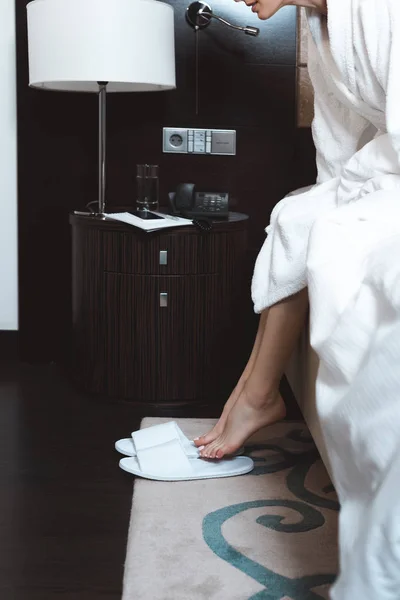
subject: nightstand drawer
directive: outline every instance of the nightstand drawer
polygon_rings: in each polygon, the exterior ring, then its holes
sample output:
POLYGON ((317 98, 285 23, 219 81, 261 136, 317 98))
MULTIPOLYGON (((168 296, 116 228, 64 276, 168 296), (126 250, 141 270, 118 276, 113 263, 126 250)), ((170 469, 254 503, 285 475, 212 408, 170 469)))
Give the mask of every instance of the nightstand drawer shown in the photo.
POLYGON ((225 309, 229 290, 218 275, 165 277, 161 276, 138 276, 107 273, 104 279, 105 297, 113 300, 113 311, 109 311, 109 305, 105 306, 101 319, 105 326, 104 346, 110 349, 109 358, 112 364, 111 375, 107 377, 107 393, 112 396, 126 399, 134 397, 138 401, 146 400, 163 403, 191 398, 204 398, 211 393, 211 383, 217 381, 221 371, 220 358, 226 351, 229 314, 225 309))
POLYGON ((104 241, 103 245, 104 253, 104 270, 108 272, 132 274, 163 275, 206 274, 219 272, 223 263, 225 249, 224 236, 229 238, 229 234, 221 233, 212 235, 206 234, 201 235, 196 231, 174 231, 170 233, 157 233, 117 232, 104 232, 104 241))

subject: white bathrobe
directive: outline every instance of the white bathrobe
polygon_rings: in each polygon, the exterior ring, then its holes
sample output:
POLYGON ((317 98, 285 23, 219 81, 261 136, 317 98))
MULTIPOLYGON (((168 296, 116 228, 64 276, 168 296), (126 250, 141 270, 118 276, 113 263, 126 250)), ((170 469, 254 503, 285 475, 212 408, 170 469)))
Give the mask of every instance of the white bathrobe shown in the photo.
POLYGON ((266 241, 258 257, 253 278, 252 292, 256 313, 308 286, 310 301, 311 342, 321 361, 317 381, 317 408, 341 505, 339 537, 340 575, 332 591, 332 600, 400 600, 400 160, 400 0, 328 0, 328 20, 311 11, 308 15, 311 33, 310 40, 309 69, 315 92, 315 115, 313 133, 317 151, 318 182, 311 190, 285 198, 274 208, 266 241))

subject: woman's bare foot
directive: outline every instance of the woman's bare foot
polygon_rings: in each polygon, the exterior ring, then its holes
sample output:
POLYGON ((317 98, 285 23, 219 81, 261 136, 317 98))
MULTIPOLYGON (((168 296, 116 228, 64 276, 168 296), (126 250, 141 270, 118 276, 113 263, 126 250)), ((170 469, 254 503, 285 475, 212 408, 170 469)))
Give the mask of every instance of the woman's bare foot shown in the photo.
POLYGON ((222 433, 204 448, 199 452, 202 458, 220 459, 227 455, 232 454, 240 448, 250 436, 263 427, 270 425, 284 418, 286 414, 286 408, 283 400, 278 391, 276 391, 271 395, 264 397, 259 396, 245 387, 226 418, 226 423, 222 433))
POLYGON ((240 379, 231 394, 224 406, 223 411, 218 421, 211 431, 204 435, 194 440, 194 444, 198 447, 206 446, 210 444, 215 440, 223 433, 227 419, 229 414, 243 390, 245 383, 245 379, 240 379))

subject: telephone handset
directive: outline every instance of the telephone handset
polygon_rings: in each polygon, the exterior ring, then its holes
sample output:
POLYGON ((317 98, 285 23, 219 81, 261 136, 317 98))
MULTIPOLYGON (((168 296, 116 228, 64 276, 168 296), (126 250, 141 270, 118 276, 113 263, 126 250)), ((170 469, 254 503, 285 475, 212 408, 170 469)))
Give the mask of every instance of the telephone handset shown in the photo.
POLYGON ((200 218, 219 219, 227 219, 229 216, 229 193, 218 193, 196 192, 195 185, 190 183, 184 183, 178 185, 175 193, 169 193, 169 199, 171 208, 174 214, 178 214, 185 217, 196 219, 200 218))

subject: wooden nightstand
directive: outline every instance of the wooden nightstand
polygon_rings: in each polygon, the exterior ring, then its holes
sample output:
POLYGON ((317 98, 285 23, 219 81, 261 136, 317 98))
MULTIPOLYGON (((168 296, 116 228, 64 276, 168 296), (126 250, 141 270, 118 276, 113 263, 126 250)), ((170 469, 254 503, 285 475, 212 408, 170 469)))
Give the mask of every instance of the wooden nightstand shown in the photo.
POLYGON ((194 227, 177 228, 155 233, 146 233, 122 223, 71 214, 73 263, 73 369, 77 382, 87 391, 150 406, 172 408, 181 405, 207 402, 217 397, 223 386, 223 362, 229 360, 232 350, 232 340, 239 297, 242 293, 247 243, 247 215, 232 212, 228 221, 214 222, 212 232, 204 233, 194 227))

